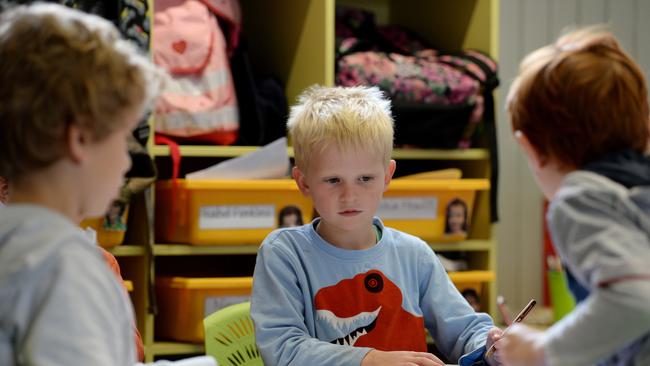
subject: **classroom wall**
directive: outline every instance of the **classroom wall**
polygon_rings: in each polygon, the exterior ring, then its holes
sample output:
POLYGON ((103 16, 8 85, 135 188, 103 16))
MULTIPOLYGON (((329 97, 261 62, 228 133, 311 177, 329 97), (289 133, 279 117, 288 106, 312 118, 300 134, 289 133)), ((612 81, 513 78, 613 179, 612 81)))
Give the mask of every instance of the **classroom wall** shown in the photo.
POLYGON ((505 296, 512 309, 521 308, 532 297, 542 300, 542 206, 543 198, 528 169, 525 159, 514 142, 503 104, 504 100, 521 58, 529 52, 552 41, 568 26, 607 23, 619 39, 627 52, 640 63, 647 77, 650 73, 650 0, 500 0, 499 54, 501 85, 498 91, 498 125, 500 176, 499 196, 500 222, 497 226, 498 254, 498 291, 505 296))

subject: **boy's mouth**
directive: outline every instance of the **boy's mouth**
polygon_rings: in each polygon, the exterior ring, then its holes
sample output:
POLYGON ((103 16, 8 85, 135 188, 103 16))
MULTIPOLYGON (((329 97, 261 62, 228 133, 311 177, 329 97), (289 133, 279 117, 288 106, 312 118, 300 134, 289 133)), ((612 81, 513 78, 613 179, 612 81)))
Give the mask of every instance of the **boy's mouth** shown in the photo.
POLYGON ((358 214, 362 212, 360 210, 352 209, 345 209, 347 210, 340 211, 339 214, 345 216, 353 216, 358 214))

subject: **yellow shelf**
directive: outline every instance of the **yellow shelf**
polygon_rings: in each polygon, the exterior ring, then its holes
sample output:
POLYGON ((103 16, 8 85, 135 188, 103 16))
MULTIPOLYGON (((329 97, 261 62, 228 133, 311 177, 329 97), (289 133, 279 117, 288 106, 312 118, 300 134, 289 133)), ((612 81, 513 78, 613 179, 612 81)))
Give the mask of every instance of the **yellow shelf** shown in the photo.
POLYGON ((433 250, 437 252, 454 251, 488 251, 494 249, 495 243, 491 240, 467 240, 459 242, 428 243, 433 250))
POLYGON ((111 248, 106 248, 106 250, 112 254, 117 257, 136 256, 145 255, 145 247, 141 245, 119 245, 111 248))
POLYGON ((468 271, 450 272, 448 274, 453 283, 456 285, 471 283, 480 283, 491 282, 495 280, 495 274, 493 271, 485 270, 472 270, 468 271))
MULTIPOLYGON (((398 159, 423 160, 488 160, 490 157, 489 150, 481 148, 471 148, 468 149, 394 149, 393 158, 398 159)), ((181 157, 235 157, 252 152, 260 148, 256 146, 215 146, 194 145, 190 146, 180 146, 181 157)), ((150 149, 153 156, 170 156, 169 148, 163 145, 155 145, 150 149)), ((287 151, 289 156, 293 158, 293 148, 288 146, 287 151)))
MULTIPOLYGON (((236 254, 256 254, 260 246, 256 244, 237 245, 201 246, 182 244, 155 244, 153 251, 155 256, 174 256, 197 255, 213 255, 236 254)), ((429 245, 435 252, 456 251, 488 251, 494 249, 494 244, 492 240, 465 240, 467 241, 443 243, 429 243, 429 245)))
POLYGON ((489 150, 481 148, 472 148, 468 149, 394 149, 392 158, 404 160, 488 160, 490 157, 489 150))
MULTIPOLYGON (((180 146, 181 157, 234 157, 249 153, 260 148, 257 146, 222 146, 210 145, 206 146, 202 145, 193 145, 180 146)), ((169 156, 170 154, 169 147, 165 145, 154 145, 151 149, 151 154, 154 156, 169 156)), ((288 151, 292 157, 293 155, 293 149, 288 147, 288 151)))
POLYGON ((150 352, 155 355, 172 355, 195 354, 204 354, 205 352, 204 344, 200 344, 179 342, 155 342, 149 347, 147 347, 146 352, 150 352))
POLYGON ((256 254, 259 248, 259 244, 237 245, 202 246, 196 246, 184 244, 154 244, 154 255, 159 256, 173 256, 196 255, 205 255, 250 254, 256 254))

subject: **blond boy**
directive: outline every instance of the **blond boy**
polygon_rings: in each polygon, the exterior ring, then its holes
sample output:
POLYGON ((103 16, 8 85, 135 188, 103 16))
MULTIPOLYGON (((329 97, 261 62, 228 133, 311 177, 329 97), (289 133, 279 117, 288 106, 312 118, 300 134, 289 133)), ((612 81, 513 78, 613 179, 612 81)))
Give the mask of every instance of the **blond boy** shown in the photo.
POLYGON ((557 42, 534 51, 522 61, 519 74, 510 91, 507 104, 515 137, 523 149, 540 188, 551 203, 547 217, 554 244, 566 268, 569 286, 578 304, 574 311, 543 333, 524 326, 515 327, 497 346, 510 365, 650 365, 650 206, 650 160, 647 155, 650 123, 646 82, 639 67, 621 48, 612 34, 596 27, 574 31, 560 38, 557 42))
POLYGON ((385 227, 375 215, 397 165, 391 158, 393 142, 393 124, 389 103, 376 88, 314 87, 305 92, 291 112, 289 123, 295 154, 293 177, 302 193, 311 198, 320 217, 304 226, 277 230, 267 237, 259 251, 255 271, 251 313, 255 326, 257 343, 266 365, 364 365, 444 365, 438 358, 426 351, 425 327, 429 330, 439 350, 452 361, 464 365, 483 360, 487 340, 489 346, 500 331, 494 329, 489 315, 475 313, 454 287, 437 258, 428 245, 416 237, 385 227))
POLYGON ((83 218, 103 215, 122 184, 122 177, 131 164, 125 140, 137 123, 156 86, 157 73, 145 57, 139 56, 108 21, 59 6, 42 4, 8 10, 0 15, 0 174, 11 183, 10 203, 0 211, 0 365, 133 365, 136 359, 133 337, 133 312, 128 298, 121 285, 109 270, 91 238, 75 225, 83 218))

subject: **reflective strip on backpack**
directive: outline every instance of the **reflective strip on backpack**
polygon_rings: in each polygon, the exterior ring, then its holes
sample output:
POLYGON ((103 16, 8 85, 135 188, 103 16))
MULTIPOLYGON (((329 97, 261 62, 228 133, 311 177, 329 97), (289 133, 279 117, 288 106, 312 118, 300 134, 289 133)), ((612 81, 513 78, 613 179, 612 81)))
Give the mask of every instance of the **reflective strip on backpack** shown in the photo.
POLYGON ((236 107, 230 106, 225 106, 217 110, 213 110, 189 113, 181 111, 158 115, 156 118, 156 130, 164 132, 171 135, 184 136, 200 133, 206 133, 206 129, 231 130, 236 130, 238 127, 238 111, 236 107))
POLYGON ((181 77, 172 77, 165 86, 164 93, 168 94, 183 95, 202 95, 205 93, 212 91, 229 84, 230 82, 230 70, 226 68, 222 68, 199 75, 184 75, 181 77))

